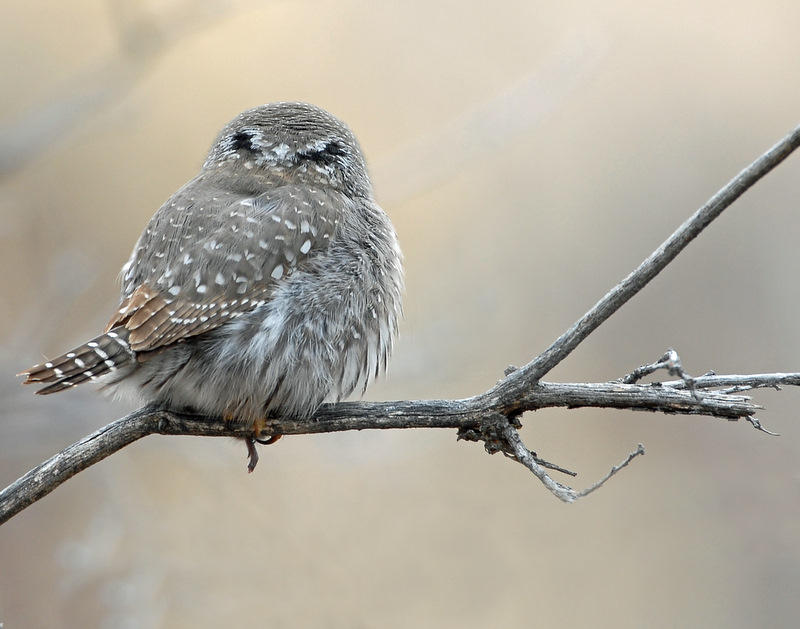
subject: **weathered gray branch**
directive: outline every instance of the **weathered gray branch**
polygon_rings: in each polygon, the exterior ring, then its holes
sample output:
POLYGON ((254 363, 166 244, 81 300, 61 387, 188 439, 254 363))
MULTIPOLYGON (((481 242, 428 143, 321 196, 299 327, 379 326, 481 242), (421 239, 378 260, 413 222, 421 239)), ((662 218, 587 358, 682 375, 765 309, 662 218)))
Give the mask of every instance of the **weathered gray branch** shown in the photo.
POLYGON ((503 428, 503 437, 511 447, 515 459, 530 470, 554 495, 564 502, 570 503, 593 492, 604 484, 608 480, 626 466, 637 456, 644 455, 645 451, 643 445, 639 444, 636 449, 632 452, 619 464, 613 467, 604 477, 585 489, 579 491, 553 480, 547 474, 530 451, 524 445, 515 427, 508 425, 503 428))
MULTIPOLYGON (((720 387, 730 387, 738 392, 766 387, 779 389, 780 385, 789 385, 800 386, 800 379, 797 374, 789 373, 775 373, 773 374, 747 375, 727 375, 723 376, 710 374, 694 378, 694 385, 696 389, 720 387)), ((681 389, 687 385, 682 381, 669 381, 663 383, 664 386, 681 389)))
MULTIPOLYGON (((663 243, 640 266, 614 288, 546 350, 521 369, 515 369, 488 391, 468 399, 371 403, 348 402, 323 406, 312 418, 300 420, 274 419, 267 423, 265 432, 272 435, 290 435, 351 430, 399 428, 455 428, 462 439, 484 442, 488 452, 501 452, 527 467, 558 498, 569 503, 593 491, 644 451, 641 445, 605 477, 581 492, 554 481, 545 471, 545 467, 558 468, 541 460, 524 445, 517 430, 522 412, 555 406, 572 408, 588 406, 705 415, 733 420, 743 418, 763 430, 754 413, 762 409, 747 397, 708 389, 725 385, 735 390, 800 383, 800 373, 738 376, 705 375, 694 379, 684 371, 677 353, 670 349, 658 362, 644 366, 619 381, 590 384, 543 383, 539 379, 573 351, 580 342, 640 290, 728 206, 800 145, 800 126, 735 177, 663 243), (681 377, 680 381, 657 384, 636 384, 637 380, 661 368, 681 377)), ((112 423, 55 455, 0 492, 0 525, 75 474, 148 434, 248 437, 248 432, 232 429, 219 418, 206 418, 175 413, 147 406, 112 423)))
MULTIPOLYGON (((458 429, 461 437, 469 440, 486 442, 488 451, 513 453, 516 459, 534 472, 547 487, 563 500, 572 501, 599 487, 606 479, 581 493, 552 480, 545 472, 541 461, 526 448, 524 458, 519 455, 524 447, 513 423, 484 394, 461 400, 400 401, 394 402, 346 402, 324 405, 310 420, 274 419, 267 423, 265 433, 272 435, 293 435, 371 429, 436 428, 458 429), (518 436, 514 440, 508 440, 509 430, 518 436)), ((152 407, 145 407, 113 422, 65 449, 29 472, 0 493, 0 524, 47 494, 72 476, 137 440, 150 434, 228 437, 248 437, 249 430, 234 429, 219 419, 182 414, 152 407)), ((553 407, 602 407, 705 415, 733 420, 741 418, 750 419, 762 408, 746 397, 706 391, 699 399, 678 387, 684 383, 645 384, 603 383, 558 383, 538 382, 522 395, 517 405, 517 412, 553 407)), ((735 382, 791 384, 800 382, 800 374, 767 374, 748 376, 705 376, 700 379, 704 388, 735 382)), ((498 385, 501 390, 507 379, 498 385)))
POLYGON ((513 398, 550 371, 572 352, 584 339, 646 285, 716 218, 739 197, 791 154, 800 144, 800 125, 743 170, 689 218, 633 271, 601 299, 550 346, 524 367, 510 376, 512 383, 504 387, 503 393, 508 399, 508 404, 513 406, 513 398))

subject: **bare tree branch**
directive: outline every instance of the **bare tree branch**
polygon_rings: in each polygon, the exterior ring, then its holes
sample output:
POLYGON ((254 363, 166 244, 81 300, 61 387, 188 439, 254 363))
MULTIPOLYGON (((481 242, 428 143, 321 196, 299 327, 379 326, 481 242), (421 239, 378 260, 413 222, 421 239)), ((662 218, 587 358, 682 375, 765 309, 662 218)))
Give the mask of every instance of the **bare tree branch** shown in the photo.
MULTIPOLYGON (((670 349, 658 362, 641 367, 620 380, 603 383, 541 383, 540 378, 573 351, 580 342, 655 277, 676 255, 728 206, 800 145, 800 126, 735 177, 664 242, 640 266, 615 287, 546 350, 521 369, 508 370, 505 378, 485 393, 461 400, 404 401, 375 403, 355 402, 324 405, 313 417, 305 419, 269 419, 264 432, 272 436, 370 429, 407 428, 456 428, 460 439, 483 442, 489 453, 501 452, 525 466, 558 498, 569 503, 594 491, 644 451, 641 445, 599 481, 580 492, 550 479, 544 467, 559 468, 541 460, 525 446, 517 431, 522 412, 555 406, 571 408, 588 406, 714 416, 731 420, 744 418, 756 428, 767 433, 754 414, 762 408, 750 401, 749 397, 711 390, 715 387, 749 388, 800 384, 800 373, 716 376, 709 374, 694 379, 683 370, 678 353, 670 349), (668 383, 639 384, 635 381, 662 368, 682 380, 668 383)), ((148 434, 246 437, 253 436, 243 429, 233 429, 220 418, 208 418, 178 413, 148 406, 114 422, 60 452, 0 492, 0 524, 57 487, 73 475, 148 434)))
MULTIPOLYGON (((774 373, 772 374, 746 375, 720 375, 710 374, 694 378, 694 384, 697 389, 720 387, 731 387, 722 392, 730 393, 768 387, 780 390, 780 385, 800 385, 798 374, 790 373, 774 373)), ((663 383, 663 386, 681 389, 685 387, 685 383, 681 381, 669 381, 663 383)))
POLYGON ((491 391, 489 395, 500 395, 508 399, 509 405, 513 407, 513 399, 522 391, 545 375, 565 358, 592 332, 646 285, 719 215, 747 190, 789 156, 800 144, 800 125, 743 170, 688 219, 663 243, 631 273, 612 289, 549 347, 524 367, 512 374, 491 391))
MULTIPOLYGON (((346 402, 325 405, 310 419, 273 419, 266 422, 265 435, 296 435, 370 429, 436 428, 458 429, 460 438, 471 441, 484 441, 488 452, 501 451, 512 454, 561 499, 570 502, 590 492, 577 492, 550 479, 544 471, 545 467, 558 468, 543 461, 525 448, 526 455, 520 459, 522 443, 518 435, 515 441, 509 438, 509 428, 515 435, 519 423, 503 414, 484 394, 461 400, 399 401, 393 402, 346 402)), ((249 429, 233 428, 220 419, 177 413, 149 405, 113 422, 72 445, 29 472, 0 493, 0 524, 44 496, 74 475, 137 440, 150 434, 228 437, 249 437, 249 429)), ((691 393, 666 385, 607 383, 557 383, 539 382, 526 391, 518 406, 519 412, 550 407, 601 407, 704 415, 732 420, 742 418, 750 420, 761 407, 744 396, 735 396, 709 391, 699 401, 691 393)), ((783 374, 782 383, 800 382, 799 374, 783 374)), ((776 374, 747 376, 753 382, 774 379, 776 374)), ((722 382, 744 376, 715 376, 722 382)))
POLYGON ((644 446, 640 443, 636 450, 632 452, 619 464, 615 466, 602 478, 584 490, 577 491, 550 478, 541 466, 537 464, 535 456, 526 447, 516 429, 512 425, 503 427, 503 435, 512 449, 516 460, 526 467, 557 497, 564 502, 570 503, 593 492, 633 460, 637 456, 645 454, 644 446))

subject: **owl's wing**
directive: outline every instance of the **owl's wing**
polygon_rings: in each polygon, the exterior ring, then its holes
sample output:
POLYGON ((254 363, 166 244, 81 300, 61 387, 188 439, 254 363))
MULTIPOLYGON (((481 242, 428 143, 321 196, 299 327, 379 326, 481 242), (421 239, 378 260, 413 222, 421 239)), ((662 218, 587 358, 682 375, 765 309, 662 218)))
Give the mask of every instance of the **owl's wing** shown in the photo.
POLYGON ((137 352, 152 351, 213 329, 267 302, 278 283, 326 251, 338 225, 337 207, 346 201, 334 191, 283 186, 255 197, 244 198, 230 194, 215 197, 206 204, 195 202, 185 193, 168 202, 152 219, 135 250, 126 272, 124 298, 106 330, 122 326, 128 330, 130 347, 137 352))

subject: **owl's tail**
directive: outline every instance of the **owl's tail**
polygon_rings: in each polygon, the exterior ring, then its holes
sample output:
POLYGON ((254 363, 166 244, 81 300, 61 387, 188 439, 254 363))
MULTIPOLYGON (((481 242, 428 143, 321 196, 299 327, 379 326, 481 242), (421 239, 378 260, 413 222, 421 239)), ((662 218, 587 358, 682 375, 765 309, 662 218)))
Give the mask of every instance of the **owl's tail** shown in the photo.
POLYGON ((24 384, 41 383, 51 383, 35 392, 41 395, 55 393, 70 388, 87 380, 96 381, 102 376, 133 364, 135 356, 128 343, 128 330, 120 326, 52 360, 30 368, 17 375, 26 377, 24 384))

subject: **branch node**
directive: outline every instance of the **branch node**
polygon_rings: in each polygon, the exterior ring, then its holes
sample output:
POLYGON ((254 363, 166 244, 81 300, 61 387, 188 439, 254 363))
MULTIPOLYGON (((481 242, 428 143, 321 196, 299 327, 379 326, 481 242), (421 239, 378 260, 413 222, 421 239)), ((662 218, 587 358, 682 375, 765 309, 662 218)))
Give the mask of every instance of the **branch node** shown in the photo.
POLYGON ((461 440, 473 442, 477 442, 481 440, 481 435, 480 430, 470 427, 468 428, 459 428, 457 432, 457 441, 461 441, 461 440))
MULTIPOLYGON (((680 357, 676 350, 669 348, 656 362, 638 367, 634 371, 615 381, 626 384, 634 384, 643 378, 651 374, 660 369, 665 369, 670 375, 679 376, 696 401, 701 402, 701 398, 696 386, 696 380, 683 369, 680 357)), ((714 371, 710 371, 702 377, 713 375, 714 371)), ((651 383, 651 386, 661 386, 661 383, 651 383)))

